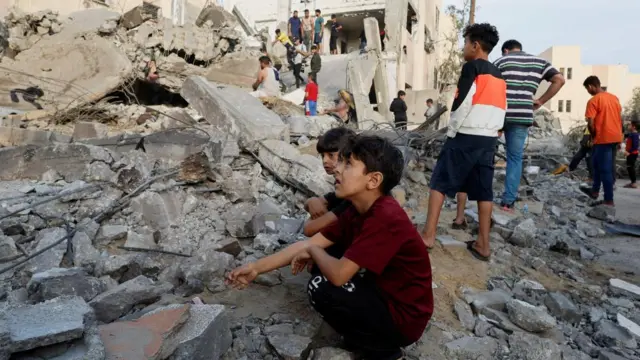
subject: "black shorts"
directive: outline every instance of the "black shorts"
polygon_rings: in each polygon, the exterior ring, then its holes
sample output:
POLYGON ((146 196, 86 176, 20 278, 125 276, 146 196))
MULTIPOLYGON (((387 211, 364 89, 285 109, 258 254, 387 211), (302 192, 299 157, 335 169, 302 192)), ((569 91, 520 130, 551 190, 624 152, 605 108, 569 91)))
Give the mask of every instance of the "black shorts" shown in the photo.
POLYGON ((493 193, 494 157, 497 141, 496 137, 477 136, 458 133, 454 138, 448 138, 443 146, 431 179, 430 188, 451 197, 455 196, 459 192, 467 193, 470 200, 479 201, 493 201, 493 193))
POLYGON ((330 36, 330 50, 337 50, 337 36, 330 36))

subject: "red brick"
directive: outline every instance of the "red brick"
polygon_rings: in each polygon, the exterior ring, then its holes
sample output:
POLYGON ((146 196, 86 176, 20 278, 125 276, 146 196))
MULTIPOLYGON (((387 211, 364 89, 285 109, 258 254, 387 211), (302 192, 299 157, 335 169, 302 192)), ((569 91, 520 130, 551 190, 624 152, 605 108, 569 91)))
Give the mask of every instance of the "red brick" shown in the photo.
POLYGON ((178 343, 174 336, 189 318, 189 305, 185 305, 174 308, 160 311, 133 321, 114 322, 100 327, 100 334, 106 350, 106 360, 159 360, 164 359, 171 355, 177 347, 178 343))

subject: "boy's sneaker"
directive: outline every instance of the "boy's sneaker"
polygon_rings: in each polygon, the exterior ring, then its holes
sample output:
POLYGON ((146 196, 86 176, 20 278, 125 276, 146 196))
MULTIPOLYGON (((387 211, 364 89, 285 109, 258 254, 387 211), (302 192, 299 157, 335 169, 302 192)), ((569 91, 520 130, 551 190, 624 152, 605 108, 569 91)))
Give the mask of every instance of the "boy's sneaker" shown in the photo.
POLYGON ((585 186, 581 186, 579 187, 580 191, 581 191, 588 196, 593 200, 595 200, 598 198, 599 194, 596 192, 594 193, 592 189, 592 188, 585 186))

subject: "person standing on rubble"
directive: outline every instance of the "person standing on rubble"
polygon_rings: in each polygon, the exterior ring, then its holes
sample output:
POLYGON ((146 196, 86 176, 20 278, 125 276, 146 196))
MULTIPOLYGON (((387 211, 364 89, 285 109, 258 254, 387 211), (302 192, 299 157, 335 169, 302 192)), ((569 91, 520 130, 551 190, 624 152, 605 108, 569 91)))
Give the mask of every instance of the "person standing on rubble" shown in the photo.
POLYGON ((507 97, 508 107, 504 127, 505 145, 507 161, 505 187, 501 204, 504 210, 512 211, 516 200, 522 174, 522 162, 524 147, 528 134, 528 129, 533 123, 533 112, 539 108, 555 96, 565 83, 564 77, 545 59, 523 52, 521 43, 515 40, 507 40, 502 46, 502 57, 495 61, 495 65, 500 69, 507 83, 507 97), (533 99, 542 80, 546 80, 551 83, 549 87, 541 97, 533 99))
POLYGON ((261 56, 259 59, 260 65, 260 69, 258 73, 256 82, 252 85, 254 91, 250 94, 255 97, 276 97, 280 96, 280 89, 279 82, 276 77, 276 70, 271 67, 271 59, 267 56, 261 56))
POLYGON ((296 9, 293 13, 293 16, 289 19, 288 24, 288 34, 290 38, 295 38, 302 39, 302 22, 298 15, 298 11, 296 9))
POLYGON ((319 50, 317 45, 313 45, 311 48, 311 53, 312 53, 311 57, 310 66, 310 75, 312 75, 314 79, 314 82, 318 83, 318 81, 317 76, 320 71, 322 66, 322 62, 321 58, 319 54, 319 50))
POLYGON ((491 252, 489 242, 493 197, 494 158, 499 131, 503 127, 507 104, 507 85, 500 70, 488 60, 488 56, 499 40, 499 34, 495 27, 487 23, 477 23, 466 27, 463 34, 465 39, 463 53, 466 62, 461 71, 447 132, 447 139, 439 155, 431 180, 426 224, 421 234, 426 248, 432 248, 435 244, 437 227, 442 206, 446 196, 453 197, 458 193, 468 194, 469 199, 478 201, 479 229, 477 240, 468 242, 466 247, 474 257, 482 261, 489 261, 491 252))
POLYGON ((331 54, 335 55, 338 54, 337 46, 338 38, 342 30, 342 25, 338 22, 336 14, 332 14, 331 16, 331 20, 330 45, 330 50, 331 54))
MULTIPOLYGON (((425 121, 428 121, 431 117, 435 115, 436 111, 436 109, 433 105, 433 99, 430 98, 426 100, 426 103, 427 109, 424 114, 425 118, 425 121)), ((436 130, 439 129, 440 122, 439 118, 436 122, 435 127, 436 130)))
POLYGON ((389 110, 391 112, 394 114, 394 118, 395 128, 401 130, 407 130, 407 124, 408 120, 407 115, 407 106, 404 100, 407 93, 401 90, 402 91, 398 91, 397 98, 394 99, 391 104, 389 110))
POLYGON ((313 19, 310 15, 309 9, 304 9, 304 16, 302 19, 302 36, 303 42, 306 48, 310 50, 312 43, 313 39, 314 23, 313 19))
POLYGON ((323 47, 322 42, 323 38, 324 20, 324 19, 321 14, 321 10, 316 8, 315 12, 314 29, 313 44, 319 47, 319 52, 322 52, 323 47))
POLYGON ((636 162, 638 157, 640 145, 640 136, 638 132, 640 128, 640 120, 634 120, 629 123, 628 127, 629 133, 626 135, 625 152, 627 169, 630 180, 629 184, 625 185, 625 188, 637 188, 636 181, 636 162))
POLYGON ((599 78, 595 76, 588 76, 583 83, 584 87, 592 97, 587 104, 585 115, 586 121, 593 138, 592 158, 593 164, 593 182, 591 187, 581 187, 579 189, 595 201, 590 205, 594 206, 602 204, 614 207, 614 178, 615 156, 618 146, 623 140, 623 125, 621 115, 622 109, 618 97, 602 89, 599 78), (597 202, 601 186, 604 191, 604 200, 597 202))
POLYGON ((296 88, 300 88, 301 84, 305 84, 306 83, 304 79, 301 75, 303 64, 303 60, 304 56, 308 55, 307 50, 304 45, 299 38, 294 38, 295 48, 295 54, 293 58, 293 72, 296 84, 296 88))

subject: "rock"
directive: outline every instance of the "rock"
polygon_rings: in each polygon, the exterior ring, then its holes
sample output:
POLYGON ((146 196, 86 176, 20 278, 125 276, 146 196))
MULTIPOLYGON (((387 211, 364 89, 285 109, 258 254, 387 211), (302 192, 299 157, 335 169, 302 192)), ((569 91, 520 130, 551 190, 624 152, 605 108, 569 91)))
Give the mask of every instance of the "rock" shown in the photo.
POLYGON ((104 284, 96 278, 87 276, 84 270, 80 268, 72 268, 68 269, 58 268, 54 268, 44 272, 34 274, 29 282, 27 286, 31 299, 37 302, 53 299, 64 295, 81 297, 86 301, 90 301, 99 294, 106 290, 104 284))
POLYGON ((588 260, 589 261, 594 259, 595 258, 595 254, 594 254, 588 250, 584 247, 580 247, 579 252, 580 250, 580 258, 584 260, 588 260))
POLYGON ((268 255, 274 253, 280 247, 279 238, 278 234, 266 234, 262 233, 255 236, 253 243, 253 249, 261 251, 268 255))
POLYGON ((229 325, 229 320, 225 306, 221 305, 191 305, 189 311, 190 316, 189 320, 180 330, 176 337, 178 344, 176 349, 168 359, 171 360, 203 360, 220 359, 224 353, 228 350, 232 342, 232 337, 229 325))
POLYGON ((633 298, 634 299, 640 301, 640 287, 638 286, 619 279, 610 279, 609 284, 610 288, 613 293, 633 298))
POLYGON ((242 238, 251 237, 255 235, 252 224, 252 220, 255 214, 255 206, 250 203, 246 203, 242 203, 234 204, 224 213, 223 218, 226 222, 226 228, 230 235, 237 238, 242 238))
POLYGON ((587 215, 587 216, 599 220, 603 221, 607 221, 610 219, 614 219, 616 214, 615 207, 606 205, 599 205, 591 208, 587 215))
POLYGON ((489 360, 494 359, 494 355, 499 347, 498 341, 492 338, 487 337, 483 338, 469 337, 464 337, 445 344, 445 352, 448 358, 464 360, 489 360))
POLYGON ((534 244, 537 231, 537 228, 533 219, 527 219, 516 226, 511 237, 510 237, 508 241, 513 244, 522 247, 532 247, 534 244))
POLYGON ((301 134, 315 138, 320 136, 332 128, 338 125, 336 119, 331 116, 325 115, 319 116, 288 116, 285 121, 289 124, 290 132, 294 134, 301 134))
POLYGON ((466 248, 467 244, 463 242, 456 240, 451 236, 449 235, 438 235, 437 234, 436 239, 443 247, 455 247, 466 248))
POLYGON ((476 313, 480 313, 484 308, 491 308, 500 311, 506 310, 506 306, 507 302, 511 300, 511 295, 500 289, 495 290, 477 293, 472 295, 472 299, 470 304, 476 313))
POLYGON ((205 249, 199 251, 196 256, 190 258, 180 265, 181 276, 184 280, 197 279, 205 285, 210 292, 217 292, 225 288, 224 281, 225 271, 232 268, 234 257, 228 254, 220 252, 215 249, 205 249))
POLYGON ((355 360, 355 356, 351 353, 345 350, 337 348, 329 347, 325 347, 323 348, 313 349, 310 354, 309 360, 355 360))
POLYGON ((640 338, 640 325, 639 325, 622 315, 622 314, 618 313, 617 316, 617 321, 619 325, 627 330, 634 336, 637 338, 640 338))
POLYGON ((127 226, 121 225, 103 225, 98 232, 96 239, 97 243, 104 246, 108 245, 116 240, 125 239, 128 233, 129 229, 127 226))
POLYGON ((582 314, 573 302, 564 295, 560 293, 549 293, 546 298, 544 302, 546 306, 549 310, 552 315, 564 321, 568 322, 572 324, 579 324, 582 319, 582 314))
POLYGON ((74 129, 73 137, 74 141, 82 140, 86 139, 103 138, 107 137, 108 133, 108 127, 103 124, 95 122, 85 122, 81 121, 76 123, 74 129))
MULTIPOLYGON (((59 267, 62 260, 67 249, 66 241, 63 241, 52 249, 47 251, 33 259, 28 267, 28 269, 32 274, 59 267)), ((35 239, 38 243, 35 250, 38 251, 47 247, 53 244, 67 235, 67 232, 61 228, 48 228, 39 232, 35 239)))
POLYGON ((182 208, 182 201, 173 197, 173 193, 161 193, 147 191, 134 199, 132 202, 132 207, 136 212, 141 213, 145 224, 154 230, 163 230, 173 225, 177 225, 180 217, 180 212, 182 208))
POLYGON ((425 172, 417 171, 408 171, 407 174, 408 178, 412 181, 416 183, 425 186, 429 185, 428 184, 428 182, 424 173, 425 172))
POLYGON ((599 351, 592 341, 591 338, 583 333, 578 333, 573 340, 577 346, 582 352, 586 353, 592 357, 596 357, 599 351))
POLYGON ((598 360, 629 360, 629 359, 608 351, 604 351, 604 350, 599 353, 598 360))
POLYGON ((103 322, 111 322, 130 311, 135 305, 143 303, 150 303, 156 300, 163 294, 169 291, 174 287, 170 284, 164 283, 154 283, 153 280, 141 275, 99 295, 90 302, 96 313, 96 318, 103 322))
POLYGON ((185 322, 189 319, 189 305, 182 305, 177 307, 165 308, 147 314, 137 320, 116 322, 99 327, 100 335, 105 346, 107 359, 150 360, 160 360, 167 359, 176 349, 179 343, 176 336, 185 322))
POLYGON ((591 237, 595 237, 599 235, 600 235, 600 229, 597 228, 589 223, 585 222, 586 221, 577 220, 576 222, 576 226, 577 230, 585 234, 586 236, 591 237))
POLYGON ((102 162, 93 162, 95 163, 88 164, 86 174, 84 178, 86 181, 95 182, 99 181, 102 182, 110 182, 115 179, 116 174, 111 170, 110 166, 102 162))
POLYGON ((121 24, 125 29, 129 30, 137 27, 141 25, 146 21, 152 19, 157 19, 161 10, 158 6, 146 2, 141 5, 135 7, 123 14, 121 20, 121 24))
POLYGON ((573 349, 568 346, 564 346, 562 350, 562 360, 590 360, 591 358, 590 356, 580 351, 576 350, 573 349))
POLYGON ((158 247, 157 241, 160 237, 159 231, 155 232, 147 228, 142 228, 138 232, 128 231, 126 238, 127 239, 124 246, 128 248, 141 249, 157 249, 158 247))
POLYGON ((460 299, 456 299, 454 303, 454 310, 458 317, 462 326, 466 329, 471 331, 474 330, 476 321, 469 305, 460 299))
MULTIPOLYGON (((4 313, 6 324, 10 333, 10 341, 8 346, 9 352, 19 352, 81 338, 85 330, 86 323, 92 316, 93 311, 81 297, 61 297, 34 305, 11 307, 7 308, 4 313)), ((0 330, 2 324, 0 318, 0 330)))
POLYGON ((10 237, 2 235, 0 235, 0 255, 1 253, 3 258, 7 257, 11 257, 16 255, 18 254, 18 250, 13 239, 10 237))
POLYGON ((292 334, 287 335, 274 332, 272 333, 267 333, 266 335, 270 345, 274 348, 278 355, 284 360, 298 360, 303 359, 303 354, 308 348, 312 341, 310 338, 292 334))
POLYGON ((606 311, 600 308, 598 308, 594 307, 590 309, 589 315, 589 319, 593 324, 597 323, 602 319, 606 317, 606 311))
POLYGON ((595 326, 596 330, 595 334, 592 336, 595 343, 603 347, 625 347, 630 349, 634 349, 637 347, 637 343, 634 337, 628 330, 617 324, 605 319, 603 319, 595 326))
POLYGON ((225 238, 220 240, 216 242, 213 248, 217 251, 228 254, 234 257, 236 257, 243 251, 242 246, 238 240, 234 238, 230 237, 225 238))
POLYGON ((548 339, 544 339, 537 336, 521 332, 515 332, 509 336, 508 340, 510 347, 510 358, 524 360, 560 360, 562 349, 552 341, 548 339))
POLYGON ((225 133, 228 133, 239 138, 241 146, 254 149, 257 142, 268 139, 289 141, 289 128, 282 121, 278 115, 264 107, 260 100, 252 96, 245 91, 231 86, 224 86, 208 82, 205 78, 198 76, 190 76, 185 80, 180 94, 210 123, 225 133))
POLYGON ((545 287, 541 284, 532 280, 522 279, 515 284, 513 290, 513 294, 516 299, 524 301, 534 305, 538 306, 542 305, 547 294, 545 287))
POLYGON ((518 326, 528 331, 536 333, 542 332, 551 329, 557 325, 555 319, 548 314, 544 308, 537 307, 523 301, 515 299, 511 299, 506 305, 508 311, 509 319, 518 326))

